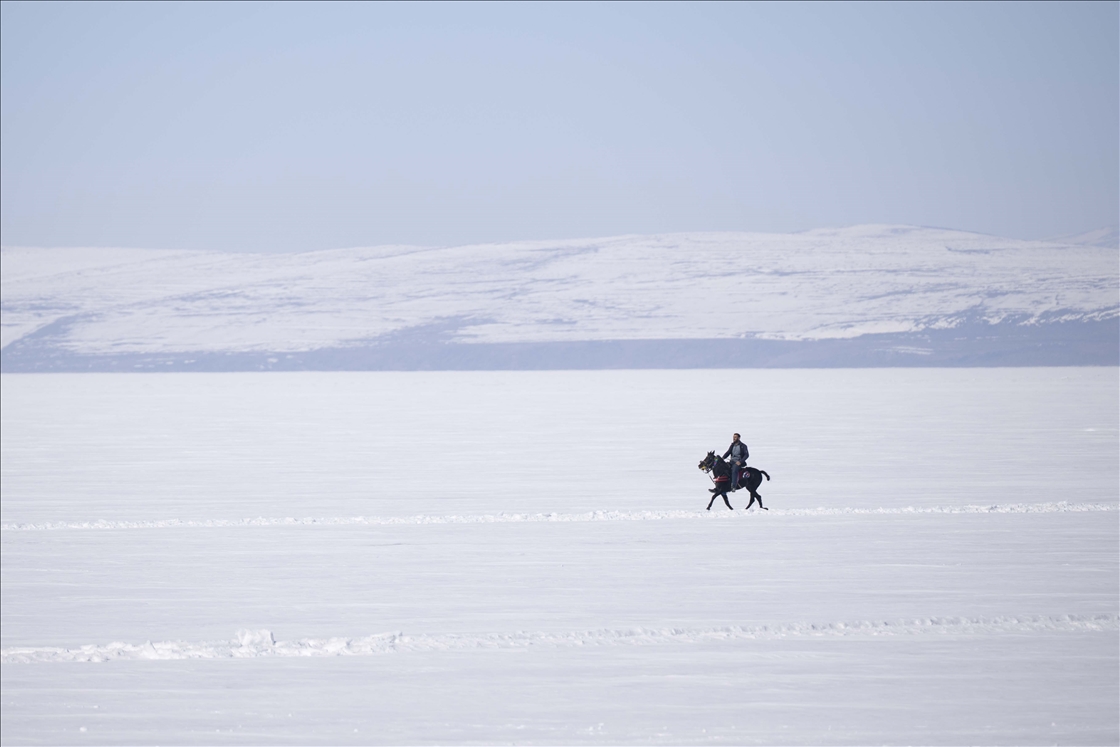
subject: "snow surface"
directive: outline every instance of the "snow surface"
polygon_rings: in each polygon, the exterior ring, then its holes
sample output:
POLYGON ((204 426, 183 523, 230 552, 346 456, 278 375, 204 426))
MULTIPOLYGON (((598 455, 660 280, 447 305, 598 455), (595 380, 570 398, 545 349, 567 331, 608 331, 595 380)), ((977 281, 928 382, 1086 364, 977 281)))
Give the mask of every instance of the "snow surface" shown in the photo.
POLYGON ((202 353, 292 353, 412 340, 470 344, 742 339, 799 341, 844 340, 866 335, 952 329, 965 323, 1026 325, 1114 321, 1120 313, 1117 247, 1070 241, 1021 241, 950 230, 901 226, 859 226, 794 234, 701 233, 436 248, 375 247, 274 255, 120 249, 2 249, 2 346, 43 338, 56 350, 75 355, 202 353))
POLYGON ((1117 744, 1120 730, 1120 370, 1095 368, 14 375, 0 377, 0 578, 1 727, 4 744, 693 743, 1117 744), (732 429, 743 433, 755 464, 773 477, 761 487, 769 512, 705 508, 708 480, 695 465, 709 449, 725 450, 732 429))

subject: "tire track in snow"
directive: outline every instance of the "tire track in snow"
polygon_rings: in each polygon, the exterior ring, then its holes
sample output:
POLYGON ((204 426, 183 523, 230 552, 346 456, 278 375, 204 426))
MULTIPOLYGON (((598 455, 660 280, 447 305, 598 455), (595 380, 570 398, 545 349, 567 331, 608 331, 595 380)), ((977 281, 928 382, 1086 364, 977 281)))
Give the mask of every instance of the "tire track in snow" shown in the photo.
MULTIPOLYGON (((140 521, 123 521, 101 520, 81 522, 0 523, 0 531, 114 530, 135 529, 361 525, 375 526, 565 522, 573 523, 592 522, 652 521, 682 519, 733 520, 744 513, 670 510, 666 511, 598 511, 574 514, 559 513, 467 515, 419 515, 407 517, 357 517, 256 518, 191 520, 175 519, 140 521)), ((749 514, 771 517, 806 517, 829 516, 938 514, 1020 514, 1105 512, 1118 511, 1119 505, 1098 503, 1071 503, 1062 501, 1047 503, 880 508, 822 507, 798 509, 774 508, 764 514, 754 509, 749 514)))
POLYGON ((1120 614, 1033 616, 983 618, 943 617, 898 620, 893 622, 862 621, 827 623, 795 623, 754 626, 732 626, 708 628, 641 628, 563 632, 528 632, 473 634, 409 635, 399 632, 376 634, 359 638, 334 638, 276 641, 270 630, 239 630, 231 641, 205 642, 173 641, 137 644, 115 642, 103 645, 92 644, 70 649, 55 647, 12 647, 0 650, 0 663, 102 662, 120 660, 163 660, 284 657, 369 656, 395 653, 534 648, 566 648, 592 646, 687 644, 781 639, 937 635, 964 636, 1008 634, 1110 632, 1120 631, 1120 614))

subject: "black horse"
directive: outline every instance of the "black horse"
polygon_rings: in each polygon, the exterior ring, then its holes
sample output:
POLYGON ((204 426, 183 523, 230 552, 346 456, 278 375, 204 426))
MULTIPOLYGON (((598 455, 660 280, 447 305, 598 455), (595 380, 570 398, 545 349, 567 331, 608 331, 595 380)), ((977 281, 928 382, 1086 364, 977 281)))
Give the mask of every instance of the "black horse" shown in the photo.
MULTIPOLYGON (((713 495, 707 507, 709 511, 717 496, 721 496, 729 509, 733 510, 729 502, 727 493, 734 488, 731 483, 732 467, 712 450, 698 465, 699 469, 705 472, 711 472, 716 486, 709 490, 713 495)), ((748 490, 751 497, 746 509, 750 508, 757 501, 760 508, 764 510, 769 510, 762 504, 762 495, 756 491, 761 484, 763 477, 769 481, 770 477, 765 471, 750 467, 745 467, 740 471, 738 488, 744 488, 748 490)))

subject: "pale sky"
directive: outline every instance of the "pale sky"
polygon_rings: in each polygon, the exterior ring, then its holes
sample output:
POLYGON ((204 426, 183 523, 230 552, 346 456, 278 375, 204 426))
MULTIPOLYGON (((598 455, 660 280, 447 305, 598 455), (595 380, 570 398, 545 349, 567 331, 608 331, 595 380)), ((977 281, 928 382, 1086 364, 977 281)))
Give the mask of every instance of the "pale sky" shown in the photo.
POLYGON ((5 246, 109 246, 284 251, 398 243, 436 245, 686 231, 792 231, 866 223, 900 223, 945 227, 1023 238, 1051 237, 1120 224, 1120 12, 1118 4, 482 4, 2 4, 0 239, 5 246))

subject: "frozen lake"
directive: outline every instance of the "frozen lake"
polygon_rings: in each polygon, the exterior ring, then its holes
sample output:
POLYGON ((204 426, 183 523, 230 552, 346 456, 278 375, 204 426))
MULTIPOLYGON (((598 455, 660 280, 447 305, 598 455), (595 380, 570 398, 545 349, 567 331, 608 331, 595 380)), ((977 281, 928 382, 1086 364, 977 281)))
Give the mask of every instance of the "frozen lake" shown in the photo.
POLYGON ((1120 739, 1120 381, 1116 368, 291 373, 5 374, 0 379, 2 430, 2 736, 5 744, 684 743, 1116 744, 1120 739), (726 450, 732 431, 741 431, 756 465, 774 478, 760 488, 770 512, 743 512, 743 493, 706 513, 708 479, 695 466, 708 450, 726 450))

